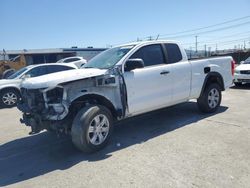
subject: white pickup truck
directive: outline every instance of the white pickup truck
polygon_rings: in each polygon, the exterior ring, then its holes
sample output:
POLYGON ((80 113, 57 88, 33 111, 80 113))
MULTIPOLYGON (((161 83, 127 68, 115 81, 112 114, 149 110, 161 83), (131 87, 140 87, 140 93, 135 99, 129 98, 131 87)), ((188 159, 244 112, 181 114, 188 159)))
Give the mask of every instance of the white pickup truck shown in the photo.
POLYGON ((220 57, 218 58, 189 61, 184 49, 177 43, 170 41, 148 41, 123 45, 109 49, 96 56, 80 69, 76 70, 71 70, 30 79, 22 83, 21 93, 22 97, 18 107, 23 113, 23 117, 20 121, 33 129, 30 134, 37 133, 44 129, 58 132, 70 133, 75 146, 82 151, 87 152, 93 152, 101 149, 106 145, 112 133, 113 126, 113 122, 119 120, 158 109, 166 107, 187 101, 191 99, 197 99, 198 106, 201 111, 210 113, 216 111, 220 105, 221 101, 221 93, 232 84, 234 69, 234 60, 230 57, 220 57))

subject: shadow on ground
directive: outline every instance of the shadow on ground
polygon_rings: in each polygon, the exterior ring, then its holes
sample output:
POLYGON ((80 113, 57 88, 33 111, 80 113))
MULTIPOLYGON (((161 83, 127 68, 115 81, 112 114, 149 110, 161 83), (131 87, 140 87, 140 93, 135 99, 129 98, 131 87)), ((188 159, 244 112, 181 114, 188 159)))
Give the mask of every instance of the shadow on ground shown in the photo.
POLYGON ((232 89, 239 89, 246 90, 250 90, 250 83, 246 83, 248 84, 243 84, 240 86, 234 86, 230 88, 232 89))
MULTIPOLYGON (((113 136, 108 146, 103 150, 93 154, 84 154, 76 150, 68 137, 58 138, 51 133, 45 132, 33 136, 29 136, 6 143, 0 146, 0 186, 5 186, 24 181, 57 170, 65 170, 83 161, 93 162, 106 159, 112 156, 113 152, 138 144, 149 141, 149 140, 177 129, 186 126, 215 114, 203 114, 199 113, 194 102, 188 102, 183 104, 182 104, 145 114, 137 117, 125 120, 116 124, 113 136)), ((216 114, 226 111, 228 107, 221 107, 216 114)))
POLYGON ((12 107, 2 107, 0 104, 0 110, 3 109, 4 110, 5 109, 9 109, 16 108, 16 106, 12 107))

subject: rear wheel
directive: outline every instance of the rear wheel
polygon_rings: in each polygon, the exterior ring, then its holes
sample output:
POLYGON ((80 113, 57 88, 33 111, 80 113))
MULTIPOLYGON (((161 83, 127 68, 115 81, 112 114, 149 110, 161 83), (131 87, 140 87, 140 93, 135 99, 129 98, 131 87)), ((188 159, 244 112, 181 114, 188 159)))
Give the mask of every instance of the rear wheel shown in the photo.
POLYGON ((19 92, 13 89, 4 89, 4 90, 0 92, 0 106, 5 107, 5 108, 12 107, 16 106, 17 103, 20 97, 20 96, 19 92))
POLYGON ((215 83, 208 85, 205 89, 201 96, 198 98, 197 102, 199 109, 203 112, 207 113, 211 113, 216 111, 220 105, 222 96, 221 95, 221 89, 219 85, 215 83))
POLYGON ((100 105, 97 106, 91 106, 85 107, 80 111, 78 113, 75 118, 73 122, 72 129, 71 128, 72 141, 76 147, 80 150, 84 152, 94 152, 104 148, 111 136, 113 128, 113 118, 110 111, 105 107, 100 105))

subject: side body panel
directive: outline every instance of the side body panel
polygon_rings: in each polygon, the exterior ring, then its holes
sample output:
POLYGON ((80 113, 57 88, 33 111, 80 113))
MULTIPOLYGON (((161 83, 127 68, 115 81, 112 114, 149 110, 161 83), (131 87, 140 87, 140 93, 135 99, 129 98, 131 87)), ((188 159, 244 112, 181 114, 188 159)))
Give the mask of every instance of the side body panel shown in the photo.
POLYGON ((232 58, 228 56, 229 57, 223 57, 207 59, 191 61, 190 62, 192 66, 192 77, 191 90, 190 99, 195 99, 199 97, 207 74, 204 71, 205 66, 210 68, 210 72, 216 72, 220 74, 222 76, 224 84, 225 89, 229 88, 232 84, 233 77, 232 75, 231 68, 231 64, 232 58))
POLYGON ((172 81, 173 89, 173 98, 172 96, 173 103, 177 103, 182 102, 188 100, 190 96, 191 86, 191 79, 192 69, 191 65, 189 61, 183 61, 171 65, 173 66, 172 70, 173 82, 172 81))

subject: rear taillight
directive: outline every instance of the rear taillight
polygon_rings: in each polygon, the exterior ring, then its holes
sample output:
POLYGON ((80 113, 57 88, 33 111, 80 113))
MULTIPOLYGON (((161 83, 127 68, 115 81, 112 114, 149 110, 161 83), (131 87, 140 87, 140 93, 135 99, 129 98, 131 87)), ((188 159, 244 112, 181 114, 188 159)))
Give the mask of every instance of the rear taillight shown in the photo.
POLYGON ((231 62, 231 68, 232 76, 234 76, 235 66, 235 61, 233 59, 231 62))

